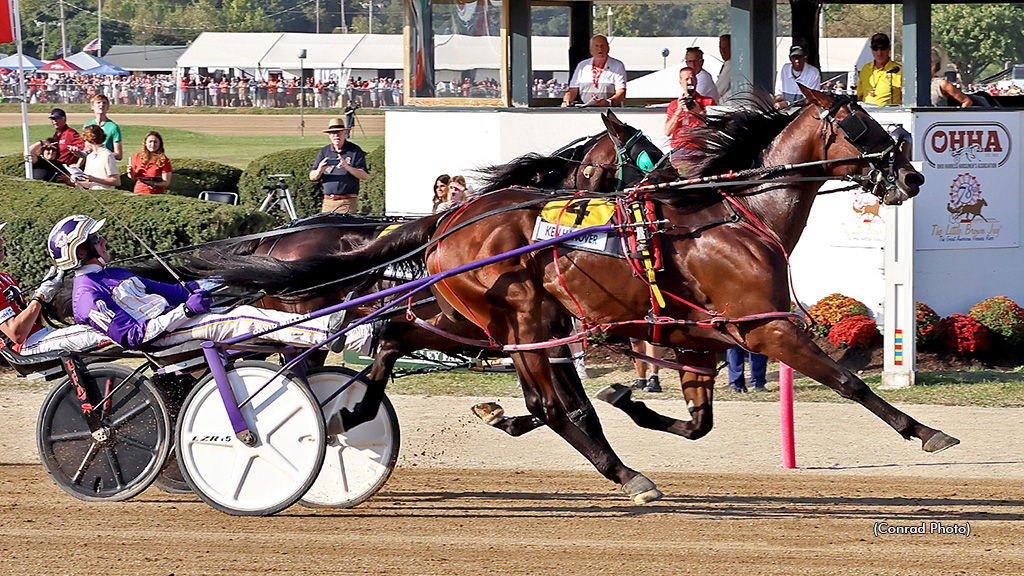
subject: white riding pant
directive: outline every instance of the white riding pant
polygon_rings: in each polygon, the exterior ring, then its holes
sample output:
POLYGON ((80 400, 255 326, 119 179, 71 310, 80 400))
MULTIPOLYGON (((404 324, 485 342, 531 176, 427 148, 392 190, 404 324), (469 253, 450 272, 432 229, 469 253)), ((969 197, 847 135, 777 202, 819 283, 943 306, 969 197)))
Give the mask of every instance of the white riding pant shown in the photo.
POLYGON ((83 325, 75 325, 58 329, 45 326, 28 337, 18 353, 22 356, 26 356, 61 350, 71 352, 77 352, 92 348, 106 342, 110 341, 109 337, 91 327, 83 325))
MULTIPOLYGON (((210 312, 190 318, 171 331, 149 343, 158 346, 170 346, 193 340, 209 340, 218 342, 266 328, 291 321, 297 318, 296 314, 247 306, 239 306, 226 313, 210 312)), ((327 338, 330 314, 314 319, 309 319, 299 324, 264 334, 259 337, 260 341, 276 342, 306 348, 315 346, 327 338)), ((361 325, 348 332, 345 337, 346 341, 345 349, 356 351, 368 356, 370 350, 372 335, 369 325, 361 325)))

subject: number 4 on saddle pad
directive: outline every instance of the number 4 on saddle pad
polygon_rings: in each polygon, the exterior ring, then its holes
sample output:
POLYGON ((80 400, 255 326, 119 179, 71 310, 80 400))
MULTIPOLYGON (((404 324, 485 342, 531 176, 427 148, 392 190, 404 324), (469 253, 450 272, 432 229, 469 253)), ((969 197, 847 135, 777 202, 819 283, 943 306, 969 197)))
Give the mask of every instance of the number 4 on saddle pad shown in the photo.
MULTIPOLYGON (((607 224, 611 221, 615 213, 615 203, 604 199, 570 199, 554 201, 546 204, 537 220, 532 237, 534 241, 545 240, 570 233, 579 229, 607 224)), ((621 246, 615 237, 611 237, 605 232, 583 235, 572 240, 568 240, 563 244, 576 248, 622 258, 621 246)))

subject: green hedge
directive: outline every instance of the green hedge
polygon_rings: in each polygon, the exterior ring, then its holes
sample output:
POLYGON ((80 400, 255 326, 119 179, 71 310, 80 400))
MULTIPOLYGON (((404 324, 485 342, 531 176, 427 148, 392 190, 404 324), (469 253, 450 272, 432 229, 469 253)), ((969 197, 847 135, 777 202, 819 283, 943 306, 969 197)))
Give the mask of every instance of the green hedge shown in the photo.
POLYGON ((111 257, 117 259, 144 253, 145 249, 135 240, 125 227, 129 227, 155 250, 160 251, 268 229, 273 225, 269 217, 260 213, 251 214, 243 207, 203 201, 175 195, 133 195, 118 191, 81 191, 59 184, 0 178, 0 221, 8 223, 2 232, 8 256, 0 268, 11 274, 24 286, 34 286, 51 264, 45 246, 48 233, 54 224, 68 215, 79 213, 108 219, 102 233, 109 240, 111 257), (94 195, 115 214, 115 219, 89 195, 94 195))
MULTIPOLYGON (((280 151, 257 158, 249 164, 239 179, 240 204, 254 209, 259 207, 267 193, 261 187, 272 182, 266 177, 271 174, 292 174, 291 178, 286 179, 291 191, 298 215, 304 217, 319 213, 322 205, 322 184, 308 180, 308 174, 321 147, 280 151)), ((360 213, 365 214, 381 215, 385 213, 384 199, 385 177, 385 150, 383 146, 367 153, 367 162, 371 175, 370 180, 360 184, 360 213)), ((282 211, 274 211, 274 217, 280 224, 287 220, 282 211)))

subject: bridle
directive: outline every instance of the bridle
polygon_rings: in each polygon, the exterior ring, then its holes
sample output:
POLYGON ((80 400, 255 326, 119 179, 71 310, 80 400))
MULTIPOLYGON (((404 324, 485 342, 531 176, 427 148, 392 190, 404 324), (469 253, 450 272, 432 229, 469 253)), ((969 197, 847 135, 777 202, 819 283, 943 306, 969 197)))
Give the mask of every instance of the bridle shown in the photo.
POLYGON ((846 140, 861 153, 861 157, 867 162, 869 169, 866 175, 849 177, 860 183, 863 188, 880 199, 896 188, 899 176, 896 163, 897 153, 905 141, 909 141, 909 134, 901 129, 896 141, 891 135, 886 134, 886 147, 880 151, 875 151, 871 148, 877 148, 877 141, 869 141, 870 128, 856 112, 862 111, 851 98, 842 98, 836 100, 829 109, 820 108, 819 118, 822 122, 821 132, 824 159, 828 160, 828 150, 831 144, 828 139, 828 130, 829 126, 843 134, 846 140), (840 120, 836 115, 845 108, 848 113, 840 120))
POLYGON ((663 155, 656 160, 651 158, 650 152, 642 145, 644 140, 643 133, 641 129, 635 129, 634 133, 622 144, 609 129, 608 136, 615 146, 617 167, 617 175, 616 191, 624 190, 624 182, 628 181, 642 183, 652 171, 667 157, 663 155))

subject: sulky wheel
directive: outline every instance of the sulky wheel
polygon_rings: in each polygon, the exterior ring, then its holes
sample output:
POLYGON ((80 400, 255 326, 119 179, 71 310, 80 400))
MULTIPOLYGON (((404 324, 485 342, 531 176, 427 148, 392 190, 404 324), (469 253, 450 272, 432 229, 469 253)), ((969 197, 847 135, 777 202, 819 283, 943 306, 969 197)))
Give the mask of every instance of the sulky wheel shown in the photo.
POLYGON ((239 403, 255 394, 240 410, 256 442, 250 446, 239 440, 233 430, 216 384, 211 374, 205 377, 196 385, 179 412, 176 432, 177 452, 180 468, 192 490, 214 508, 232 515, 269 515, 284 509, 298 501, 314 482, 323 462, 326 440, 323 420, 318 403, 303 380, 288 370, 271 381, 281 367, 263 361, 243 361, 226 366, 227 376, 235 398, 239 403))
POLYGON ((65 378, 56 385, 44 401, 37 422, 37 448, 45 469, 58 486, 75 497, 87 501, 121 501, 132 497, 146 489, 163 469, 170 449, 171 429, 167 406, 159 389, 148 379, 123 366, 103 363, 93 363, 81 372, 82 387, 86 392, 89 402, 96 403, 91 420, 86 416, 70 379, 65 378), (101 401, 113 390, 108 401, 101 401))
MULTIPOLYGON (((400 437, 398 418, 391 403, 385 395, 374 419, 343 433, 329 436, 323 467, 315 483, 300 501, 304 505, 314 507, 350 507, 358 505, 375 494, 388 480, 394 468, 399 453, 400 437)), ((330 396, 355 375, 350 369, 337 367, 325 367, 312 370, 306 375, 311 389, 321 402, 330 396)), ((342 408, 352 409, 365 394, 367 386, 364 381, 358 380, 321 408, 325 415, 333 414, 342 408)))

